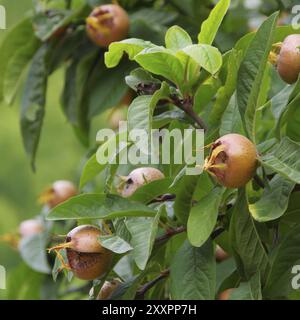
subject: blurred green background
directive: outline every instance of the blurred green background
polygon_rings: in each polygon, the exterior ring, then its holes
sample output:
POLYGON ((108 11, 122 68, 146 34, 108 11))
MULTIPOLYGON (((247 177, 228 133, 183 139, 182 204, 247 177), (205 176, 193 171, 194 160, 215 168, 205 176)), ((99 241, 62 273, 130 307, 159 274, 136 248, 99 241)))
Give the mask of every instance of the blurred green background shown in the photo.
MULTIPOLYGON (((59 98, 62 87, 62 72, 53 74, 51 78, 47 98, 46 116, 37 158, 37 170, 33 174, 23 148, 19 127, 19 105, 18 100, 12 108, 0 103, 1 115, 0 136, 0 234, 14 232, 17 228, 20 221, 38 214, 41 208, 36 201, 39 194, 53 181, 59 179, 69 179, 74 181, 80 172, 80 162, 86 151, 79 143, 60 109, 59 98)), ((7 28, 8 30, 30 10, 33 0, 0 0, 0 4, 6 8, 7 28)), ((19 254, 4 244, 0 242, 0 264, 6 267, 9 272, 20 262, 19 254)), ((7 30, 0 30, 0 43, 5 37, 7 30)))

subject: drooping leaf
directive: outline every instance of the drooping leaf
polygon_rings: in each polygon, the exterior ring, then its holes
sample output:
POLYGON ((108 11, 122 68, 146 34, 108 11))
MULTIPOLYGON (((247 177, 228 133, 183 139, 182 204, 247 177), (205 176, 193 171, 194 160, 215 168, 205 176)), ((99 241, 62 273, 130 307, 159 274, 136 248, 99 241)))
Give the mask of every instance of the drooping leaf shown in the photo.
POLYGON ((47 46, 45 43, 37 52, 33 58, 25 85, 21 109, 21 130, 25 149, 30 158, 32 167, 35 168, 35 158, 37 150, 43 122, 45 111, 47 80, 48 75, 46 64, 47 46))
POLYGON ((72 198, 69 200, 51 210, 47 217, 48 220, 57 220, 80 219, 110 219, 118 217, 138 217, 142 216, 146 217, 150 216, 151 217, 155 216, 155 211, 152 209, 140 203, 130 201, 117 195, 95 194, 84 194, 72 198))
POLYGON ((196 247, 201 247, 203 244, 209 237, 215 227, 219 211, 219 207, 221 202, 223 193, 226 190, 220 187, 216 187, 206 196, 200 200, 198 204, 192 207, 188 220, 187 226, 187 230, 188 238, 191 244, 196 247))
POLYGON ((129 75, 125 77, 126 84, 132 89, 137 92, 137 88, 139 84, 160 84, 161 82, 157 79, 153 77, 150 73, 145 70, 141 68, 136 68, 129 75))
POLYGON ((285 179, 279 175, 275 175, 271 180, 269 186, 266 187, 261 197, 257 202, 249 204, 249 210, 251 214, 254 219, 260 222, 264 222, 273 220, 277 219, 282 216, 288 207, 289 197, 295 185, 295 183, 285 179))
POLYGON ((146 48, 151 48, 156 46, 151 43, 152 42, 132 38, 134 39, 128 39, 118 42, 114 42, 110 44, 108 52, 105 53, 105 64, 108 68, 112 68, 119 64, 120 61, 124 53, 128 53, 127 54, 130 60, 133 60, 136 55, 140 52, 146 48))
POLYGON ((173 260, 170 269, 170 291, 172 299, 177 300, 212 300, 215 298, 216 282, 216 264, 214 256, 214 252, 212 242, 209 240, 199 248, 192 247, 187 240, 178 251, 173 260))

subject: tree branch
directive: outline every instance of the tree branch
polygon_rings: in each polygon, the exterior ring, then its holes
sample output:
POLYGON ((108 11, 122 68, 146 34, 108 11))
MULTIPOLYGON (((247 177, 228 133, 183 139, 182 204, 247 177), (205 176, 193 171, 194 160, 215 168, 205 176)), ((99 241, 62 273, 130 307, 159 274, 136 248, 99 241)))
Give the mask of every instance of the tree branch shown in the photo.
POLYGON ((169 276, 171 270, 167 269, 163 271, 162 271, 159 276, 158 276, 141 287, 136 293, 135 299, 144 299, 144 297, 145 293, 153 287, 160 281, 165 278, 169 276))
POLYGON ((173 236, 186 231, 186 227, 182 226, 177 228, 168 230, 164 235, 160 236, 155 239, 155 244, 158 244, 167 240, 173 236))

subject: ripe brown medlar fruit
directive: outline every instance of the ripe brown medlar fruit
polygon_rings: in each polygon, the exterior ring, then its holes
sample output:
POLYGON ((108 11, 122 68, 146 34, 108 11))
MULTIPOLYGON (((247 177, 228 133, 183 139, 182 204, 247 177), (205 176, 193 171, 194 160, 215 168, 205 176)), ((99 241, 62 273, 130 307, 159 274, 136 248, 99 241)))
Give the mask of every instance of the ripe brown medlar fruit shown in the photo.
POLYGON ((225 251, 218 245, 216 247, 215 255, 217 262, 221 262, 229 258, 229 254, 225 251))
POLYGON ((98 295, 97 300, 109 300, 115 290, 118 288, 121 283, 121 281, 117 278, 114 279, 110 281, 105 281, 98 295))
POLYGON ((81 225, 70 231, 67 235, 65 243, 58 245, 49 249, 49 251, 55 250, 59 259, 61 260, 62 266, 72 271, 76 277, 85 280, 92 280, 100 277, 105 274, 108 270, 112 261, 113 253, 101 245, 99 238, 102 233, 97 227, 90 225, 81 225), (61 256, 58 252, 63 249, 66 249, 66 253, 68 262, 68 265, 65 264, 61 256))
POLYGON ((22 238, 23 238, 37 234, 42 233, 44 230, 44 228, 41 222, 36 219, 30 219, 22 222, 21 223, 19 226, 19 233, 21 237, 22 238))
POLYGON ((114 4, 107 4, 95 8, 86 20, 86 27, 87 33, 91 40, 96 44, 101 47, 107 47, 113 42, 122 40, 126 38, 128 34, 129 28, 129 18, 126 12, 123 8, 118 5, 114 4))
POLYGON ((148 183, 153 181, 162 179, 165 177, 163 173, 159 170, 155 168, 149 167, 141 167, 143 168, 138 168, 132 171, 129 175, 125 177, 121 177, 122 181, 122 182, 119 187, 119 192, 121 193, 122 197, 129 197, 139 188, 148 183))
POLYGON ((209 157, 205 161, 204 169, 215 177, 220 184, 228 188, 238 188, 244 186, 251 180, 255 173, 258 164, 257 157, 257 152, 253 143, 245 137, 239 134, 228 134, 213 142, 209 157))
POLYGON ((78 191, 77 190, 75 186, 72 182, 64 180, 59 180, 55 182, 54 182, 51 187, 44 192, 42 194, 39 199, 41 203, 46 204, 51 208, 52 208, 63 202, 76 195, 78 191))
POLYGON ((276 61, 277 65, 277 69, 280 76, 283 80, 289 84, 293 84, 297 81, 300 70, 300 34, 293 34, 286 37, 281 45, 280 51, 276 61))

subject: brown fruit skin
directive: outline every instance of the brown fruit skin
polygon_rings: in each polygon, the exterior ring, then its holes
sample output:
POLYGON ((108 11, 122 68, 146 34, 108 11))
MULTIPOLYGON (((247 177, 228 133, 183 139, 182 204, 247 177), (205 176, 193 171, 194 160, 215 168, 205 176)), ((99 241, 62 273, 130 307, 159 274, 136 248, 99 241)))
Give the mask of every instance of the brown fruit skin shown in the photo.
POLYGON ((53 195, 49 200, 47 203, 50 208, 52 208, 63 202, 76 195, 77 194, 77 190, 73 183, 69 181, 63 180, 58 180, 53 183, 51 189, 51 193, 52 191, 53 195))
POLYGON ((217 262, 221 262, 229 258, 229 254, 222 249, 218 244, 216 247, 215 255, 217 262))
POLYGON ((227 289, 220 293, 218 297, 218 300, 229 300, 230 296, 234 289, 235 288, 229 288, 231 289, 227 289))
POLYGON ((108 13, 112 15, 112 17, 102 21, 97 20, 100 27, 107 28, 107 32, 105 32, 98 30, 87 20, 86 30, 88 35, 93 42, 97 45, 101 47, 108 47, 111 43, 116 41, 120 41, 126 38, 128 34, 129 30, 129 18, 126 12, 123 8, 118 5, 112 4, 107 4, 95 8, 92 12, 89 17, 95 18, 99 18, 103 15, 108 13))
POLYGON ((163 173, 159 170, 155 168, 149 167, 141 167, 143 168, 138 168, 134 170, 126 177, 125 184, 121 192, 122 197, 130 197, 137 189, 141 187, 147 183, 157 180, 163 179, 165 177, 163 173))
POLYGON ((291 84, 295 83, 297 81, 300 70, 300 48, 299 50, 300 42, 300 35, 294 34, 286 37, 282 44, 279 55, 277 61, 277 69, 280 76, 286 83, 291 84))
POLYGON ((101 289, 97 298, 97 300, 107 300, 111 297, 113 292, 118 288, 121 283, 122 282, 118 279, 114 279, 111 281, 105 281, 101 289))
POLYGON ((26 220, 21 223, 19 227, 19 233, 22 238, 24 238, 37 234, 42 233, 44 230, 44 228, 40 221, 39 221, 35 219, 29 219, 31 220, 26 220))
POLYGON ((107 250, 102 253, 84 253, 78 252, 72 249, 66 249, 67 257, 69 265, 72 271, 77 278, 84 280, 93 280, 98 278, 104 275, 108 270, 110 266, 112 259, 113 255, 111 251, 107 250))
POLYGON ((102 247, 98 239, 101 235, 101 231, 96 227, 92 225, 81 225, 71 230, 67 235, 66 242, 72 242, 72 249, 78 252, 85 253, 102 253, 106 251, 106 249, 102 247))
POLYGON ((220 138, 214 143, 214 147, 219 145, 223 145, 225 147, 224 151, 217 158, 215 164, 219 164, 226 163, 226 169, 215 168, 207 169, 215 174, 217 179, 220 184, 228 188, 238 188, 244 186, 253 178, 258 164, 257 159, 257 153, 256 149, 254 145, 250 140, 243 136, 238 134, 227 134, 220 138))

